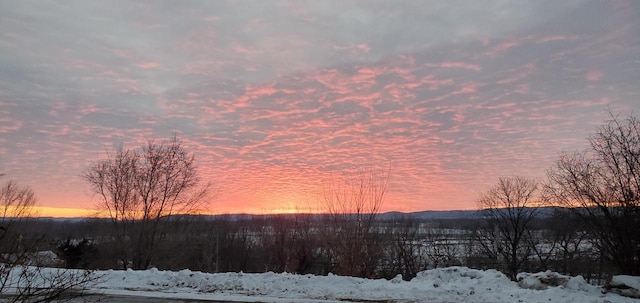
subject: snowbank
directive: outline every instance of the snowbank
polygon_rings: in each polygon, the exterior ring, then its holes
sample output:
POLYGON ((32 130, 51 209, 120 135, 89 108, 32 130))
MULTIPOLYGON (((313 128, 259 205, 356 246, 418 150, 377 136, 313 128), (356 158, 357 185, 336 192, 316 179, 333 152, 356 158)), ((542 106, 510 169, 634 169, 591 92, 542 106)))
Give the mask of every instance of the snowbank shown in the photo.
POLYGON ((549 272, 534 274, 522 274, 521 284, 513 282, 500 272, 493 270, 476 270, 463 267, 450 267, 424 271, 410 281, 403 281, 400 276, 390 280, 378 279, 374 280, 331 275, 323 276, 266 273, 258 274, 232 273, 209 274, 187 270, 175 272, 154 269, 143 271, 101 271, 96 274, 104 275, 102 281, 94 286, 92 291, 110 294, 141 294, 145 296, 182 298, 187 299, 210 299, 234 301, 287 302, 350 301, 406 301, 429 302, 609 302, 628 302, 629 298, 625 298, 613 293, 602 294, 601 288, 589 285, 580 277, 568 277, 549 272), (547 283, 548 277, 553 277, 561 283, 547 283))
POLYGON ((640 299, 640 277, 624 275, 618 275, 613 277, 606 287, 606 290, 615 293, 632 298, 636 298, 640 299))
POLYGON ((601 287, 594 286, 587 283, 582 276, 570 277, 572 276, 562 275, 556 272, 547 271, 532 274, 528 273, 521 273, 517 275, 518 285, 522 288, 540 290, 548 289, 550 287, 565 287, 574 290, 596 293, 601 291, 601 287))

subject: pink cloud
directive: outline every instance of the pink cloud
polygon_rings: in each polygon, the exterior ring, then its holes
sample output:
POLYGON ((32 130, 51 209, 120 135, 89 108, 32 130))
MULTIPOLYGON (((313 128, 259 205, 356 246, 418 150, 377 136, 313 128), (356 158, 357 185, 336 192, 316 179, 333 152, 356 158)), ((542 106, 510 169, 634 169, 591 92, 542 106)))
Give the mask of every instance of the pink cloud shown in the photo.
POLYGON ((476 71, 476 72, 480 72, 481 71, 481 67, 479 65, 475 64, 468 63, 462 62, 444 62, 439 65, 440 67, 449 68, 459 68, 476 71))
POLYGON ((495 56, 508 50, 512 48, 520 46, 522 44, 518 41, 507 41, 499 44, 490 49, 485 55, 494 56, 495 56))
POLYGON ((273 82, 272 84, 262 85, 258 85, 254 86, 248 85, 245 88, 245 96, 249 97, 251 99, 260 98, 258 97, 272 95, 278 92, 279 92, 279 90, 273 87, 273 82))
POLYGON ((22 121, 9 119, 7 118, 0 118, 0 133, 8 133, 15 132, 21 129, 23 125, 22 121))
POLYGON ((93 113, 102 112, 103 110, 99 108, 98 107, 97 105, 93 104, 83 104, 85 105, 81 105, 80 108, 76 109, 78 110, 76 111, 82 115, 87 115, 93 113))
POLYGON ((117 56, 123 58, 130 58, 133 56, 131 52, 127 50, 115 48, 108 48, 108 50, 117 56))
POLYGON ((470 82, 468 83, 464 83, 460 89, 451 93, 452 95, 459 94, 471 94, 476 93, 478 88, 481 85, 479 84, 474 82, 470 82))
POLYGON ((231 45, 231 50, 236 53, 238 54, 245 55, 254 55, 260 52, 242 45, 236 44, 232 46, 231 45))
POLYGON ((603 75, 601 71, 597 70, 591 70, 586 73, 585 77, 588 81, 595 82, 599 81, 602 77, 603 75))
POLYGON ((449 79, 438 79, 434 77, 436 76, 431 75, 427 75, 418 81, 408 81, 403 83, 401 86, 410 89, 415 89, 424 85, 426 85, 429 90, 436 90, 443 86, 449 85, 453 85, 453 80, 449 79))
POLYGON ((508 76, 498 81, 497 84, 510 84, 524 79, 533 74, 536 70, 535 62, 530 62, 524 65, 504 71, 508 76))
POLYGON ((530 86, 528 83, 525 83, 517 85, 515 89, 514 88, 514 92, 522 94, 526 94, 530 93, 530 86))
POLYGON ((337 69, 332 69, 323 71, 315 76, 316 81, 317 81, 334 92, 340 94, 349 94, 351 91, 351 86, 354 80, 341 73, 337 69))
POLYGON ((151 69, 155 69, 161 66, 160 65, 160 64, 156 62, 145 62, 143 63, 137 64, 137 66, 143 69, 147 70, 151 69))
POLYGON ((357 46, 357 50, 358 49, 364 52, 365 53, 369 53, 370 49, 370 48, 366 43, 362 43, 357 46))
POLYGON ((333 49, 340 51, 346 52, 352 55, 362 54, 366 54, 370 52, 370 48, 366 43, 356 44, 344 45, 333 45, 333 49))
POLYGON ((545 36, 540 38, 537 38, 535 42, 538 43, 544 43, 556 41, 577 40, 581 38, 581 36, 579 35, 553 35, 549 36, 545 36))
POLYGON ((203 19, 207 22, 211 23, 216 22, 220 20, 220 17, 216 16, 207 16, 203 19))
MULTIPOLYGON (((403 88, 400 84, 396 83, 389 83, 391 84, 387 84, 384 88, 384 91, 387 93, 396 100, 406 100, 415 98, 415 94, 411 93, 410 90, 403 88)), ((419 86, 419 84, 417 84, 413 87, 415 87, 419 86)))

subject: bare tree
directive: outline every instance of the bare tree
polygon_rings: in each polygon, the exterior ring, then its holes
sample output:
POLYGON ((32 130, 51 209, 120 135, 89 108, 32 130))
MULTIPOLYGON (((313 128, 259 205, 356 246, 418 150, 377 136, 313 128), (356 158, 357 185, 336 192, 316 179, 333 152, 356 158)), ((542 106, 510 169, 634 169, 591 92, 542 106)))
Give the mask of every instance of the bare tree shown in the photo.
POLYGON ((113 224, 113 234, 118 245, 116 249, 120 265, 127 269, 131 258, 128 246, 132 225, 139 216, 139 203, 136 193, 135 185, 136 171, 139 156, 133 151, 120 148, 113 155, 109 153, 107 159, 101 160, 86 170, 83 176, 85 180, 89 182, 91 186, 91 191, 100 198, 100 207, 106 211, 113 224))
POLYGON ((313 221, 313 215, 301 213, 294 214, 282 214, 266 218, 261 235, 261 243, 268 252, 266 266, 267 270, 278 272, 289 272, 301 274, 310 273, 314 264, 315 258, 314 248, 317 240, 312 227, 313 221))
POLYGON ((389 243, 387 250, 385 272, 386 278, 391 278, 400 273, 405 280, 409 280, 415 277, 418 272, 427 269, 428 261, 428 254, 425 249, 427 245, 421 232, 421 223, 417 220, 409 218, 396 218, 387 228, 387 235, 389 243))
POLYGON ((545 189, 545 196, 551 201, 570 208, 587 223, 590 231, 598 240, 599 245, 606 259, 615 264, 622 273, 636 275, 640 274, 640 229, 637 228, 640 222, 640 121, 632 115, 621 119, 611 113, 611 118, 598 128, 595 134, 588 138, 589 147, 581 152, 562 154, 554 167, 548 171, 549 182, 545 189))
POLYGON ((384 170, 380 174, 371 169, 367 171, 361 171, 357 178, 339 183, 332 181, 324 190, 324 201, 330 220, 325 231, 325 240, 336 267, 337 273, 344 275, 366 277, 373 276, 377 265, 381 260, 383 251, 380 246, 382 244, 381 233, 376 231, 374 224, 383 204, 387 189, 389 170, 384 170))
POLYGON ((98 278, 89 271, 43 268, 36 257, 38 245, 42 242, 42 238, 30 239, 24 239, 20 229, 25 224, 25 220, 34 215, 34 207, 37 201, 35 194, 30 187, 20 185, 13 180, 0 183, 0 293, 7 302, 48 302, 62 300, 71 296, 80 296, 86 285, 98 278))
MULTIPOLYGON (((585 245, 588 241, 588 235, 585 229, 584 220, 578 217, 570 209, 560 208, 555 210, 546 227, 548 232, 546 238, 554 243, 554 261, 560 263, 553 269, 562 273, 572 275, 583 275, 586 279, 590 278, 580 263, 587 263, 583 255, 589 254, 591 249, 585 249, 585 245)), ((594 266, 586 266, 591 269, 594 266)))
POLYGON ((190 213, 197 209, 207 196, 209 186, 199 187, 200 181, 192 154, 186 151, 179 140, 174 136, 171 140, 159 142, 149 141, 147 145, 137 150, 117 149, 114 155, 108 154, 107 159, 101 160, 86 170, 83 176, 86 181, 90 183, 92 192, 99 197, 102 208, 107 212, 113 223, 115 237, 121 246, 120 261, 123 267, 128 267, 130 260, 132 268, 145 269, 150 265, 153 259, 153 253, 160 234, 161 223, 172 215, 190 213))
POLYGON ((500 178, 498 184, 482 195, 479 201, 479 205, 482 210, 487 221, 482 235, 476 238, 481 239, 481 244, 490 255, 501 256, 505 260, 507 273, 513 280, 526 261, 531 249, 526 238, 529 232, 530 225, 538 212, 539 202, 537 195, 538 185, 536 181, 522 177, 513 177, 509 178, 500 178))
POLYGON ((460 240, 454 238, 455 234, 450 234, 442 228, 430 227, 427 231, 425 236, 428 243, 428 249, 426 254, 434 268, 461 265, 461 262, 459 256, 462 253, 460 247, 460 240))

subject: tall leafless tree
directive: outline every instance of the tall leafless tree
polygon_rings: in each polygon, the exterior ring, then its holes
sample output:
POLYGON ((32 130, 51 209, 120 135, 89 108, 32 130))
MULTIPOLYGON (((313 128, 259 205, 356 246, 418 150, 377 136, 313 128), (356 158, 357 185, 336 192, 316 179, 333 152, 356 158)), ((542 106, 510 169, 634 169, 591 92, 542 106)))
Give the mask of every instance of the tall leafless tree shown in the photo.
POLYGON ((511 177, 509 178, 500 178, 498 184, 482 195, 478 204, 483 211, 487 222, 483 234, 479 236, 481 244, 490 255, 501 256, 505 260, 507 273, 513 280, 526 261, 531 249, 526 239, 530 225, 538 212, 539 203, 538 190, 538 183, 534 180, 522 177, 511 177))
POLYGON ((129 261, 134 269, 145 269, 151 264, 162 221, 175 214, 191 213, 198 208, 207 196, 209 185, 200 186, 200 180, 198 176, 193 154, 184 149, 180 141, 174 136, 171 140, 159 142, 149 141, 147 145, 136 150, 117 149, 114 154, 108 154, 107 158, 99 161, 86 170, 83 177, 91 186, 91 190, 100 200, 100 204, 110 217, 113 224, 116 239, 121 245, 120 260, 123 267, 129 267, 129 261))
POLYGON ((344 275, 366 277, 373 276, 377 265, 382 258, 381 237, 382 232, 376 232, 374 224, 383 204, 387 190, 389 175, 388 169, 378 172, 372 168, 360 172, 354 179, 337 182, 333 179, 325 189, 323 197, 330 220, 325 229, 325 238, 328 249, 335 265, 337 273, 344 275))
POLYGON ((557 204, 571 208, 579 216, 587 222, 590 231, 598 240, 599 245, 606 258, 618 267, 621 273, 640 275, 640 207, 640 121, 635 116, 629 116, 623 119, 611 114, 611 118, 598 128, 595 134, 588 138, 589 147, 581 152, 562 154, 553 168, 548 171, 549 184, 544 188, 546 197, 557 204))

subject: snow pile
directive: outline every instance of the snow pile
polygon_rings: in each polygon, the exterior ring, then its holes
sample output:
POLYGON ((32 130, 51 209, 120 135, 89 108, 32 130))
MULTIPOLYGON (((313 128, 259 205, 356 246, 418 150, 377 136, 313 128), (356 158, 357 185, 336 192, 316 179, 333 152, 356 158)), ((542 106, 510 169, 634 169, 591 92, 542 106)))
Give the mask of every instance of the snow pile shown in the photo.
POLYGON ((552 287, 565 287, 574 290, 580 290, 588 292, 596 292, 600 291, 600 288, 587 283, 582 276, 570 277, 572 276, 563 275, 556 272, 547 271, 532 274, 530 273, 521 273, 517 275, 518 285, 522 288, 539 290, 543 290, 552 287))
POLYGON ((606 287, 606 290, 620 295, 629 297, 634 298, 640 298, 640 277, 624 275, 618 275, 613 277, 606 287))
POLYGON ((504 285, 510 285, 514 286, 512 281, 499 271, 493 270, 488 270, 484 271, 471 269, 464 267, 450 267, 424 271, 420 273, 408 283, 427 288, 433 288, 432 291, 436 291, 449 293, 467 297, 482 296, 486 293, 494 292, 504 285))
POLYGON ((167 297, 188 299, 238 301, 282 302, 392 301, 443 302, 612 302, 628 302, 629 298, 625 298, 613 293, 602 294, 601 288, 589 285, 580 277, 569 277, 549 272, 534 274, 523 274, 521 284, 510 281, 504 274, 494 270, 476 270, 463 267, 450 267, 421 272, 412 281, 403 281, 400 276, 391 280, 377 279, 365 279, 332 275, 324 276, 267 273, 257 274, 231 273, 209 274, 187 270, 175 272, 154 269, 143 271, 100 271, 96 273, 103 276, 102 281, 93 287, 91 291, 117 295, 137 295, 151 297, 167 297), (552 283, 544 282, 550 278, 561 283, 552 283))

